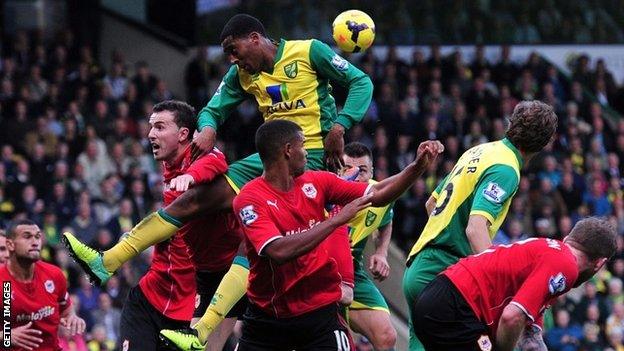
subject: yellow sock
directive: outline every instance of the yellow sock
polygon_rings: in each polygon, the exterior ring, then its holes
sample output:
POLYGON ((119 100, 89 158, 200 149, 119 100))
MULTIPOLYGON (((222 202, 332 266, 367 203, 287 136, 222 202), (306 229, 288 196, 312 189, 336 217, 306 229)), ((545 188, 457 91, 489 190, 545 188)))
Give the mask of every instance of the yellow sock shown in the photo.
POLYGON ((182 225, 180 221, 165 213, 162 209, 157 212, 152 213, 146 217, 131 230, 128 235, 113 247, 103 253, 103 266, 110 272, 115 272, 122 264, 135 257, 144 250, 153 245, 169 238, 175 234, 182 225))
POLYGON ((234 260, 232 265, 228 271, 224 276, 217 289, 207 310, 198 322, 192 327, 198 331, 198 336, 201 342, 205 343, 208 337, 212 332, 225 317, 227 314, 246 293, 249 273, 249 264, 246 258, 238 255, 234 260))

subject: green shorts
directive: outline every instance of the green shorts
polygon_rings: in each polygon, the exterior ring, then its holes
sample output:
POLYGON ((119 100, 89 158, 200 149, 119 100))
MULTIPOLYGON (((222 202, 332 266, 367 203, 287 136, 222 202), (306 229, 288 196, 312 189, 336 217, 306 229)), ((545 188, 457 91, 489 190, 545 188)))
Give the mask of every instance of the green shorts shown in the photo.
MULTIPOLYGON (((228 182, 237 194, 244 185, 253 179, 262 175, 263 171, 263 166, 258 153, 255 153, 245 158, 236 161, 229 165, 228 170, 225 175, 228 182)), ((307 162, 306 170, 325 170, 323 159, 324 153, 324 149, 308 149, 307 162)))
POLYGON ((426 247, 415 256, 405 271, 403 281, 403 286, 404 294, 406 298, 410 315, 409 328, 409 351, 424 350, 424 348, 416 336, 414 330, 412 323, 414 311, 413 310, 420 294, 426 285, 449 266, 457 262, 459 258, 445 250, 430 247, 426 247))
POLYGON ((355 263, 355 269, 354 274, 355 278, 354 297, 352 304, 349 307, 350 310, 377 310, 384 311, 389 313, 389 309, 385 299, 370 277, 366 272, 361 264, 355 263))

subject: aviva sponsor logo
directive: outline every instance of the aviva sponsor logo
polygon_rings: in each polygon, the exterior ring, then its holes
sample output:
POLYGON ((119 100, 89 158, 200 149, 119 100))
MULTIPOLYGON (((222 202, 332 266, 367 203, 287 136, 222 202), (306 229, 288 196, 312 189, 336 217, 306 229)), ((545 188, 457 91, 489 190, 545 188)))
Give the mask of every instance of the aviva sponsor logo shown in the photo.
POLYGON ((297 109, 307 107, 302 99, 298 99, 295 101, 290 101, 288 92, 287 85, 282 83, 282 84, 267 86, 266 90, 272 101, 272 105, 268 109, 268 113, 274 113, 279 111, 297 109))

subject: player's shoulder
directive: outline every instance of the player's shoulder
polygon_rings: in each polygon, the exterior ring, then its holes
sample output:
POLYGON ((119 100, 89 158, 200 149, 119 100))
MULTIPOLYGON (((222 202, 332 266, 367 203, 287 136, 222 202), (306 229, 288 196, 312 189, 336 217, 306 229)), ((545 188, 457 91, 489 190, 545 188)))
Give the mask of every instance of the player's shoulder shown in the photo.
POLYGON ((60 278, 64 278, 65 277, 62 270, 57 266, 47 262, 43 261, 40 260, 35 263, 35 269, 47 276, 49 277, 60 278))
POLYGON ((329 182, 335 181, 339 181, 340 179, 336 174, 328 171, 316 170, 306 170, 303 174, 296 178, 297 183, 307 182, 305 183, 325 184, 329 182))
POLYGON ((267 186, 265 181, 260 177, 258 177, 248 182, 241 188, 239 192, 234 199, 234 204, 239 203, 243 201, 247 202, 256 200, 260 198, 268 192, 267 186))

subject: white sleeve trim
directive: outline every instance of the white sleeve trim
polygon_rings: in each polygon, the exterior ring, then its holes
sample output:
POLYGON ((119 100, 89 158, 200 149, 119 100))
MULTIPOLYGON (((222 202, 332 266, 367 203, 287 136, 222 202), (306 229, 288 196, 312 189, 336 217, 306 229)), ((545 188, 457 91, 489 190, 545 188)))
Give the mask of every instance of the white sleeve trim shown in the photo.
POLYGON ((365 190, 362 196, 364 196, 368 194, 372 188, 374 184, 369 184, 365 190))
POLYGON ((265 241, 265 242, 261 247, 258 252, 258 256, 265 256, 263 253, 264 250, 266 246, 272 242, 281 238, 283 238, 283 236, 282 235, 279 235, 272 237, 265 241))
POLYGON ((540 332, 543 332, 543 328, 537 324, 535 322, 534 324, 533 322, 532 327, 534 327, 540 330, 540 332))
POLYGON ((519 308, 520 309, 528 316, 531 321, 531 322, 535 322, 535 318, 529 313, 528 312, 526 308, 519 303, 515 301, 511 301, 510 304, 512 304, 519 308))

